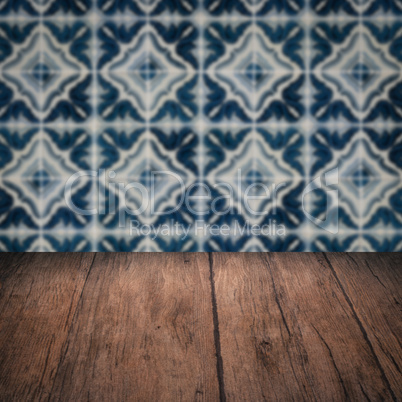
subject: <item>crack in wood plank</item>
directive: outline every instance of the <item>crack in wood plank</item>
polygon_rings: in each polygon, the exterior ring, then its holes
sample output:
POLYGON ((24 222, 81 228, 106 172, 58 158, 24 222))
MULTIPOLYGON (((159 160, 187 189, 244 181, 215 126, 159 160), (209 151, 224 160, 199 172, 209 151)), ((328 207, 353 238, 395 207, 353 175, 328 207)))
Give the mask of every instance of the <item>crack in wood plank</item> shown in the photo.
POLYGON ((328 258, 325 252, 323 255, 343 294, 352 312, 352 314, 358 325, 360 330, 361 331, 366 342, 372 354, 376 364, 381 373, 381 375, 392 397, 393 401, 398 401, 395 394, 385 373, 384 369, 381 364, 372 344, 369 338, 366 330, 358 316, 349 296, 345 290, 334 268, 328 258))

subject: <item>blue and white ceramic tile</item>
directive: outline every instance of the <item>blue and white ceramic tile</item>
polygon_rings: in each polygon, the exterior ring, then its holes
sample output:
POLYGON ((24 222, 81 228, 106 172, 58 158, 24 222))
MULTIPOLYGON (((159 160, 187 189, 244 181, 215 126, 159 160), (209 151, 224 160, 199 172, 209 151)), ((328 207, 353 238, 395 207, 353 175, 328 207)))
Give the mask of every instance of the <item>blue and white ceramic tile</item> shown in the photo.
POLYGON ((402 251, 402 4, 400 0, 260 0, 256 1, 240 0, 0 0, 0 251, 402 251))

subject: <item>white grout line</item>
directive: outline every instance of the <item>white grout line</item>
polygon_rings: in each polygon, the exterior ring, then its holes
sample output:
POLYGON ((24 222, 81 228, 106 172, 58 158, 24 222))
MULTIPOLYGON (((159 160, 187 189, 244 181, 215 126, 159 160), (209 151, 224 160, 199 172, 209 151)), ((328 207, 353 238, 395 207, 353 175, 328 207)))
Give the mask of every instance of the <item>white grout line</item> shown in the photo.
MULTIPOLYGON (((363 114, 361 108, 363 98, 362 87, 362 74, 361 67, 363 60, 363 32, 362 28, 363 21, 361 13, 359 12, 358 24, 359 46, 359 61, 360 65, 358 71, 359 69, 359 104, 359 122, 358 120, 359 128, 358 136, 359 154, 358 156, 359 160, 359 183, 360 185, 358 190, 359 194, 359 200, 363 200, 363 191, 362 184, 363 180, 362 171, 362 147, 363 119, 363 114)), ((359 212, 358 223, 359 232, 358 247, 360 248, 362 245, 362 235, 361 237, 363 226, 363 208, 358 208, 359 212)))
MULTIPOLYGON (((324 128, 330 126, 335 129, 350 128, 360 128, 360 123, 358 122, 336 121, 328 123, 329 122, 319 122, 313 121, 311 124, 314 129, 324 128)), ((203 127, 222 127, 234 128, 243 127, 245 128, 254 126, 251 122, 229 121, 212 123, 207 121, 203 121, 203 127)), ((50 122, 46 123, 46 127, 58 129, 63 128, 69 129, 80 128, 88 128, 88 122, 81 123, 69 122, 50 122)), ((269 121, 267 122, 255 122, 255 127, 263 127, 288 128, 286 127, 300 128, 300 122, 277 122, 269 121)), ((97 126, 98 128, 119 127, 126 128, 141 124, 133 120, 128 121, 111 122, 103 121, 98 121, 97 126)), ((381 121, 375 122, 364 122, 364 127, 381 129, 390 128, 402 128, 402 123, 398 123, 381 121)), ((150 128, 164 127, 168 128, 191 127, 195 124, 191 122, 186 123, 164 122, 149 123, 150 128)), ((12 125, 16 128, 31 128, 33 127, 40 128, 40 123, 22 122, 13 122, 12 125)), ((9 127, 12 123, 0 123, 0 127, 9 127)))
MULTIPOLYGON (((257 91, 255 86, 256 72, 255 68, 257 61, 257 42, 256 44, 257 38, 257 17, 255 11, 254 10, 251 21, 252 27, 252 50, 251 48, 252 54, 252 79, 253 77, 252 86, 252 95, 253 97, 257 96, 257 91)), ((252 149, 255 149, 257 146, 256 132, 257 124, 257 114, 253 109, 252 120, 252 149)), ((252 184, 256 183, 256 162, 257 162, 256 158, 253 158, 252 163, 252 184)), ((242 197, 244 195, 242 191, 241 193, 242 197)))
MULTIPOLYGON (((43 121, 45 115, 42 110, 43 100, 44 95, 42 85, 43 81, 42 80, 43 69, 42 68, 44 60, 44 43, 43 39, 44 31, 43 32, 44 27, 43 22, 42 15, 40 15, 39 20, 39 57, 40 67, 39 72, 40 76, 39 97, 40 108, 41 110, 39 114, 39 135, 40 145, 39 149, 40 153, 39 159, 40 171, 40 198, 42 203, 45 202, 43 191, 44 178, 43 177, 43 169, 44 165, 43 160, 44 156, 43 151, 44 142, 43 121)), ((44 251, 44 241, 43 230, 44 218, 41 213, 39 229, 39 243, 40 251, 44 251)))
MULTIPOLYGON (((152 102, 151 87, 149 79, 150 77, 149 63, 150 53, 149 49, 146 52, 145 62, 147 63, 145 72, 146 76, 146 108, 145 117, 146 137, 145 139, 146 143, 147 157, 146 162, 147 176, 150 172, 151 166, 150 160, 151 156, 149 152, 150 144, 150 128, 151 112, 150 108, 152 102)), ((146 39, 150 39, 150 19, 148 15, 146 17, 146 28, 145 35, 147 35, 146 39)), ((152 245, 150 237, 147 236, 145 243, 146 251, 152 251, 152 245)), ((151 212, 148 208, 144 213, 147 219, 151 219, 151 212)), ((145 177, 146 185, 149 186, 150 182, 149 177, 145 177)))
MULTIPOLYGON (((40 17, 44 20, 64 22, 87 21, 90 13, 98 14, 99 18, 105 21, 115 21, 122 22, 155 20, 168 22, 172 21, 187 21, 193 18, 197 11, 197 8, 193 14, 186 16, 174 15, 138 16, 130 12, 124 14, 118 13, 114 15, 103 15, 101 11, 94 8, 92 10, 88 10, 86 14, 81 16, 69 15, 33 16, 17 14, 1 15, 0 21, 6 21, 21 22, 38 20, 40 17)), ((258 21, 268 22, 289 21, 299 21, 303 12, 302 10, 297 15, 279 15, 271 13, 264 16, 259 16, 255 15, 254 19, 258 21)), ((233 15, 229 14, 223 14, 219 16, 210 15, 205 10, 205 15, 209 21, 239 22, 246 21, 250 21, 250 16, 233 15)), ((313 17, 315 21, 343 22, 356 21, 357 16, 341 15, 337 15, 321 16, 316 14, 312 11, 313 17)), ((376 14, 371 16, 363 15, 359 15, 362 20, 381 22, 386 21, 400 21, 400 16, 391 14, 387 15, 376 14)))
MULTIPOLYGON (((204 144, 205 132, 205 127, 203 114, 204 102, 204 97, 205 95, 203 86, 204 82, 203 76, 204 74, 204 35, 205 21, 202 14, 202 16, 198 22, 199 31, 198 44, 198 64, 199 68, 198 77, 198 94, 199 98, 198 107, 198 123, 196 126, 196 134, 198 138, 198 164, 199 174, 198 181, 202 183, 204 182, 204 170, 206 165, 204 144)), ((205 249, 208 239, 200 236, 196 239, 198 247, 198 251, 205 251, 205 249)), ((199 9, 198 12, 203 13, 203 7, 200 1, 198 5, 199 9)), ((203 205, 201 200, 199 200, 198 207, 200 211, 203 205)))
MULTIPOLYGON (((313 129, 314 125, 311 121, 312 117, 310 113, 310 97, 312 96, 312 92, 310 76, 310 63, 312 59, 310 35, 312 27, 310 17, 310 11, 309 2, 306 1, 303 20, 304 26, 305 39, 304 43, 305 47, 304 51, 305 53, 304 59, 305 75, 305 83, 304 103, 305 111, 304 138, 305 142, 304 147, 304 164, 305 186, 314 178, 310 178, 310 174, 313 156, 311 154, 310 140, 313 134, 313 129)), ((309 229, 307 217, 305 217, 305 221, 300 227, 305 227, 307 231, 305 239, 305 250, 311 250, 312 242, 311 233, 309 229)), ((311 208, 311 199, 307 197, 307 202, 306 204, 307 208, 311 208)))
MULTIPOLYGON (((92 67, 92 106, 93 110, 92 121, 92 128, 91 126, 92 133, 91 137, 92 141, 91 147, 92 157, 91 162, 93 171, 97 169, 99 163, 98 159, 97 136, 97 99, 98 93, 97 68, 97 32, 98 24, 97 15, 93 12, 91 12, 91 20, 90 22, 92 26, 92 67)), ((97 251, 98 233, 98 222, 99 214, 97 214, 92 217, 91 228, 92 237, 91 242, 93 251, 97 251)), ((98 190, 98 184, 95 180, 91 182, 92 187, 91 196, 93 204, 91 208, 99 208, 99 202, 98 198, 100 195, 100 191, 98 190)))

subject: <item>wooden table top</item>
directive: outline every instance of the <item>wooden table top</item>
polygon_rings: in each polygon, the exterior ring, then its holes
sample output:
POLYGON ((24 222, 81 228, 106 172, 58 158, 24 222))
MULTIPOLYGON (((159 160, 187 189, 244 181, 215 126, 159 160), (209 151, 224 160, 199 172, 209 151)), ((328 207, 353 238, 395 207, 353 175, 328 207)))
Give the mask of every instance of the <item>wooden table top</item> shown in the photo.
POLYGON ((308 400, 402 400, 402 296, 402 255, 377 253, 250 253, 23 253, 19 254, 0 254, 0 400, 108 400, 174 401, 205 400, 215 401, 308 400))

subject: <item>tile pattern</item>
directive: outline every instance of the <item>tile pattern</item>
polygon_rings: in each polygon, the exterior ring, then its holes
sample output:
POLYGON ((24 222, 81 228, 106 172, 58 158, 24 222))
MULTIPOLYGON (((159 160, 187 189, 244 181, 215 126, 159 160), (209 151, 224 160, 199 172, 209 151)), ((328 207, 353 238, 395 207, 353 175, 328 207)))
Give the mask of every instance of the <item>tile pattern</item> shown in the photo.
POLYGON ((402 4, 400 0, 256 0, 44 0, 0 0, 0 250, 5 251, 359 251, 402 251, 402 4), (169 236, 129 233, 131 215, 126 209, 141 209, 144 194, 135 186, 126 195, 118 183, 137 182, 149 191, 152 172, 169 170, 173 175, 156 179, 153 197, 155 210, 171 213, 158 215, 147 209, 134 218, 138 225, 194 225, 200 220, 210 225, 256 224, 269 226, 274 235, 257 236, 246 232, 229 235, 209 233, 203 235, 176 233, 169 236), (337 186, 317 188, 304 198, 307 213, 324 221, 336 208, 328 202, 328 190, 338 189, 338 233, 332 234, 309 221, 303 209, 303 190, 317 177, 324 183, 326 173, 338 167, 339 179, 337 186), (98 209, 96 214, 74 213, 65 198, 65 186, 72 174, 86 170, 98 174, 78 176, 72 185, 70 201, 83 211, 98 209), (182 177, 184 189, 191 195, 210 189, 210 198, 180 204, 182 189, 174 175, 182 177), (275 201, 263 196, 261 187, 248 187, 257 182, 275 190, 275 201), (244 206, 244 192, 253 195, 253 213, 244 206), (286 235, 275 234, 275 223, 286 226, 286 235), (210 212, 211 202, 219 213, 210 212))

